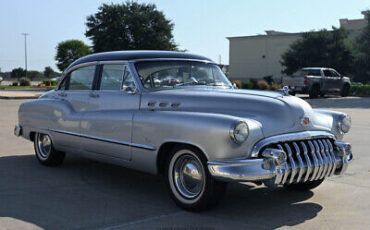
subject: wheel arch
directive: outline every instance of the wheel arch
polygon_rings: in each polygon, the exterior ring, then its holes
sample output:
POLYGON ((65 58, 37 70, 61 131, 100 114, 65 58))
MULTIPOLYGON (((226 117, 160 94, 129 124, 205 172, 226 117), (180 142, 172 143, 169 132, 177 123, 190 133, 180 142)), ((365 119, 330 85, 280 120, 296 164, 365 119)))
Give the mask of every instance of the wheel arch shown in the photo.
POLYGON ((186 147, 186 146, 194 148, 198 150, 203 154, 206 159, 209 159, 207 155, 203 149, 199 146, 196 144, 183 141, 175 140, 170 140, 172 141, 167 141, 165 142, 159 147, 156 161, 157 171, 159 174, 163 174, 164 173, 165 165, 167 157, 171 154, 172 149, 177 146, 182 146, 186 147))

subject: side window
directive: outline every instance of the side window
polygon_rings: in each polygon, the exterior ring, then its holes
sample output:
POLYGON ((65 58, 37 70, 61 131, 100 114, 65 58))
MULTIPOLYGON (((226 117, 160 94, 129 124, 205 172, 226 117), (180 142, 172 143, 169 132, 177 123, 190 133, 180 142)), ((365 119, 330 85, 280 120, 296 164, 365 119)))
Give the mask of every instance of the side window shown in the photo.
POLYGON ((134 79, 127 66, 125 69, 123 80, 122 87, 122 89, 125 91, 132 91, 137 88, 136 87, 135 84, 134 79))
POLYGON ((95 71, 96 66, 92 64, 92 66, 83 67, 75 70, 74 71, 70 73, 69 90, 90 90, 92 89, 95 71))
POLYGON ((124 76, 124 72, 125 66, 123 65, 103 65, 100 87, 100 90, 119 90, 121 89, 122 81, 124 76))
POLYGON ((330 69, 332 76, 337 77, 339 77, 339 75, 336 71, 331 70, 330 69))
POLYGON ((332 74, 330 70, 325 70, 323 71, 325 76, 330 77, 332 76, 332 74))

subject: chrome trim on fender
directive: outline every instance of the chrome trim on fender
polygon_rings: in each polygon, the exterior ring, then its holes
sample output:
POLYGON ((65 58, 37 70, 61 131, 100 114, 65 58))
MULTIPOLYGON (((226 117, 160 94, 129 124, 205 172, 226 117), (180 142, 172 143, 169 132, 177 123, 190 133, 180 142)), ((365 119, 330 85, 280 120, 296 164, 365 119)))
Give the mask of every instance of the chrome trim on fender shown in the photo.
POLYGON ((321 138, 325 137, 326 138, 330 138, 335 140, 335 136, 332 133, 324 131, 303 131, 305 132, 289 133, 270 137, 263 139, 256 144, 251 154, 251 157, 258 157, 258 154, 262 148, 266 146, 274 143, 290 141, 301 140, 307 140, 321 138))
POLYGON ((116 144, 133 147, 138 148, 150 150, 155 152, 156 148, 152 146, 145 145, 133 143, 122 141, 115 140, 106 138, 104 138, 82 134, 66 131, 51 129, 47 129, 50 131, 64 134, 76 136, 89 139, 101 141, 111 143, 116 144))

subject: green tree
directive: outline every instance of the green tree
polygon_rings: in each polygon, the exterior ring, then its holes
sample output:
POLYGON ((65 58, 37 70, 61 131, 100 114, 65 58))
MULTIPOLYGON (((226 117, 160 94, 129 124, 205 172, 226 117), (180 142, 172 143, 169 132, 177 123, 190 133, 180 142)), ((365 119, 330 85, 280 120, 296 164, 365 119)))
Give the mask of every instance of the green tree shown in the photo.
POLYGON ((355 59, 355 69, 354 67, 355 75, 354 80, 357 81, 361 82, 366 83, 370 82, 370 11, 368 11, 366 16, 367 20, 367 25, 363 30, 361 34, 355 41, 355 49, 354 53, 355 59))
POLYGON ((353 64, 353 57, 350 49, 346 46, 347 32, 343 29, 338 29, 333 27, 333 31, 322 30, 315 32, 302 33, 302 38, 294 42, 287 51, 283 54, 281 63, 285 68, 282 73, 291 74, 304 67, 311 67, 315 66, 320 67, 330 67, 335 69, 344 74, 351 73, 353 64))
POLYGON ((115 50, 177 50, 177 46, 174 41, 172 33, 174 25, 170 20, 166 19, 164 14, 156 8, 155 4, 142 4, 132 1, 128 1, 121 4, 104 4, 100 6, 98 12, 87 17, 87 23, 86 21, 87 30, 84 35, 92 40, 94 52, 110 51, 115 50))
POLYGON ((24 69, 20 67, 18 68, 16 68, 11 71, 11 78, 18 78, 18 79, 25 76, 26 74, 26 73, 25 69, 24 69))
POLYGON ((31 79, 32 80, 36 78, 36 77, 40 75, 40 72, 39 71, 31 70, 32 71, 27 71, 27 77, 31 79))
POLYGON ((57 47, 57 52, 55 58, 57 62, 56 66, 57 65, 58 69, 62 71, 68 67, 71 63, 79 58, 88 54, 91 53, 90 47, 86 45, 86 44, 79 40, 67 40, 59 43, 57 47))
POLYGON ((54 74, 55 74, 53 69, 49 66, 47 66, 47 68, 46 66, 43 72, 43 73, 46 78, 50 78, 54 76, 54 74))

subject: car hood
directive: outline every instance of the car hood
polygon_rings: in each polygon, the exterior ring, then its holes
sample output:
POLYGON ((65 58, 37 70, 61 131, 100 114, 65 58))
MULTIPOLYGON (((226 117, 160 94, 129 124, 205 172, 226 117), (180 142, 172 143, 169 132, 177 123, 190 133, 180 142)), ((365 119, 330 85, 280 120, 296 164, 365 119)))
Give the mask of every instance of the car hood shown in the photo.
POLYGON ((330 131, 330 124, 323 118, 323 114, 316 113, 307 102, 297 97, 291 96, 285 96, 281 93, 277 92, 252 90, 230 89, 216 88, 218 87, 190 88, 179 88, 143 93, 142 98, 141 108, 145 109, 186 111, 208 113, 215 113, 235 116, 238 119, 246 119, 250 122, 256 122, 260 127, 265 137, 286 133, 310 130, 321 130, 330 131), (302 119, 306 116, 309 120, 308 125, 302 125, 302 119))

